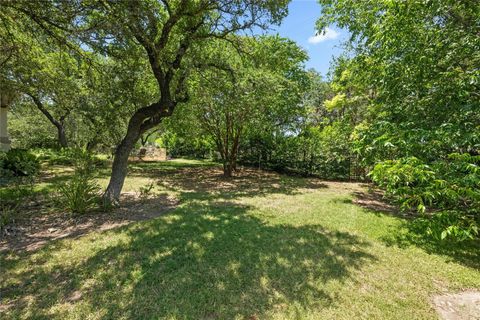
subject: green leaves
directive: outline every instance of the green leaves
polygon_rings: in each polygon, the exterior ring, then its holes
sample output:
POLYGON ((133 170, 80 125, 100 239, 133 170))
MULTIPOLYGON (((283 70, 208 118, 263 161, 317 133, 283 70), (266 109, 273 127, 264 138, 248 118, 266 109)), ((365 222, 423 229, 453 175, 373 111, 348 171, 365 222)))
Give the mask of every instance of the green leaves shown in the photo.
POLYGON ((449 237, 464 240, 478 235, 478 226, 480 222, 480 179, 478 175, 471 176, 468 172, 472 168, 476 168, 480 162, 479 156, 472 156, 468 154, 460 154, 456 153, 449 155, 447 159, 437 161, 430 165, 425 164, 417 158, 403 158, 399 160, 381 162, 374 167, 370 174, 373 181, 386 190, 387 194, 399 203, 402 209, 408 210, 415 208, 417 212, 433 214, 430 233, 437 238, 442 239, 449 237), (436 209, 444 210, 445 214, 435 213, 436 209))

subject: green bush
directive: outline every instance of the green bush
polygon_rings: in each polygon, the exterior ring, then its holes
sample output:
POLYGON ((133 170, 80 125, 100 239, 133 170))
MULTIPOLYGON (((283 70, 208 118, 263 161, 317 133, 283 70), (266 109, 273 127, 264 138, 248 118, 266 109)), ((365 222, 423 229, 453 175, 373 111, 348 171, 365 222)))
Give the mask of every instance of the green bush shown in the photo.
POLYGON ((432 215, 423 217, 426 233, 437 239, 449 238, 459 240, 471 239, 478 236, 478 226, 480 222, 480 156, 454 153, 447 157, 428 164, 414 157, 403 158, 398 160, 389 160, 377 164, 370 174, 373 181, 386 190, 386 194, 400 204, 401 208, 406 210, 415 209, 420 213, 426 213, 429 208, 432 215))
POLYGON ((93 175, 95 167, 94 159, 91 154, 85 151, 78 151, 73 158, 75 165, 75 174, 65 183, 61 184, 58 188, 57 202, 59 206, 74 214, 83 214, 97 205, 99 196, 98 194, 99 188, 98 184, 95 181, 93 175))
POLYGON ((150 182, 150 183, 144 186, 142 186, 139 188, 138 195, 141 200, 146 200, 149 198, 153 191, 155 186, 153 182, 150 182))
POLYGON ((279 135, 272 137, 260 134, 245 137, 240 149, 239 162, 254 166, 281 172, 312 176, 328 179, 348 179, 352 176, 351 172, 353 168, 350 141, 350 127, 339 122, 332 122, 331 124, 311 125, 304 127, 298 134, 285 136, 279 135))
POLYGON ((473 239, 478 235, 478 226, 471 216, 463 214, 457 211, 442 211, 433 214, 431 217, 425 218, 427 217, 418 218, 415 222, 420 231, 436 240, 443 240, 448 239, 456 241, 461 241, 473 239))
POLYGON ((36 156, 26 150, 20 149, 12 149, 7 152, 2 154, 0 157, 0 167, 2 171, 2 175, 23 176, 33 176, 38 174, 40 167, 40 163, 36 156))
POLYGON ((98 202, 98 194, 99 186, 89 176, 78 174, 76 173, 68 182, 61 184, 58 188, 58 193, 57 202, 61 207, 74 214, 83 214, 94 207, 98 202))

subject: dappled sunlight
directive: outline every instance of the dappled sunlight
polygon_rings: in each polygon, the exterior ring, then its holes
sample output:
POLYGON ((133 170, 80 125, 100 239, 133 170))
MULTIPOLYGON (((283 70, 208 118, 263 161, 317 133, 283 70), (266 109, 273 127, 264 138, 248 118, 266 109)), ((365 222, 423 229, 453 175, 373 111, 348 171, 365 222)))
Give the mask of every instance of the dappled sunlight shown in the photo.
POLYGON ((340 232, 329 232, 321 226, 295 227, 284 225, 272 226, 249 214, 250 208, 232 203, 227 207, 212 204, 186 204, 170 215, 143 224, 106 232, 112 241, 100 243, 90 241, 95 235, 84 238, 75 243, 64 242, 53 245, 27 259, 42 262, 45 266, 32 272, 20 262, 21 256, 7 262, 10 270, 13 263, 17 265, 16 270, 23 269, 25 273, 9 274, 10 284, 4 291, 6 298, 14 300, 16 310, 39 315, 53 313, 59 316, 70 308, 94 311, 101 318, 116 318, 122 316, 147 317, 154 314, 160 317, 203 318, 217 314, 227 318, 269 315, 279 306, 296 304, 306 308, 327 306, 334 297, 324 287, 330 281, 344 281, 365 264, 374 261, 375 257, 365 251, 369 244, 355 236, 340 232), (71 260, 58 259, 68 250, 76 251, 81 243, 89 248, 71 260), (22 298, 14 299, 20 293, 31 298, 28 303, 22 298), (82 296, 77 305, 72 296, 82 296), (186 297, 194 295, 198 298, 193 302, 186 297), (116 295, 108 294, 113 289, 116 295), (53 283, 47 279, 57 279, 53 283))
MULTIPOLYGON (((0 262, 5 268, 1 307, 11 318, 38 317, 74 318, 78 314, 100 319, 160 317, 175 319, 279 319, 308 318, 351 319, 364 310, 364 304, 379 305, 366 312, 371 317, 381 317, 385 312, 402 313, 413 311, 412 316, 431 314, 427 298, 438 288, 432 285, 432 279, 442 288, 459 286, 465 283, 475 283, 475 267, 475 249, 462 260, 453 258, 447 268, 443 258, 420 251, 414 246, 396 242, 397 236, 405 231, 404 219, 400 216, 365 206, 358 199, 366 189, 362 184, 321 181, 310 178, 289 177, 275 173, 246 169, 232 179, 224 179, 218 167, 212 165, 165 168, 169 164, 137 164, 148 167, 148 174, 130 177, 130 186, 140 186, 146 181, 155 185, 153 191, 143 198, 133 191, 123 192, 122 206, 110 214, 91 214, 84 216, 96 223, 88 225, 77 224, 76 232, 57 239, 49 237, 33 251, 5 251, 0 262)), ((365 197, 366 201, 382 201, 365 197)))

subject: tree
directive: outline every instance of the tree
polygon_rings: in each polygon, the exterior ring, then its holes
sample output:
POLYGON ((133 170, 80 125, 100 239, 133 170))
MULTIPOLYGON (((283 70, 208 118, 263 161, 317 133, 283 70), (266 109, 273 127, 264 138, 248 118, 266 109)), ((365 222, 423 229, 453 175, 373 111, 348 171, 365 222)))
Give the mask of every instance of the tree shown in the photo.
POLYGON ((368 97, 368 108, 357 131, 361 143, 360 150, 365 161, 370 165, 379 160, 411 155, 415 155, 429 161, 444 157, 453 152, 478 154, 479 129, 480 117, 479 107, 480 85, 479 63, 480 29, 478 25, 480 6, 479 1, 378 1, 366 3, 351 0, 321 1, 323 14, 317 24, 320 30, 332 22, 350 30, 352 37, 350 42, 354 55, 344 73, 348 75, 348 87, 362 88, 352 96, 345 85, 338 93, 360 98, 368 97))
POLYGON ((22 64, 11 74, 17 91, 29 97, 37 108, 48 120, 55 128, 57 132, 57 140, 60 147, 64 148, 68 147, 66 128, 66 119, 78 104, 79 93, 80 89, 79 84, 80 75, 79 64, 66 53, 44 52, 40 46, 36 46, 36 52, 30 51, 31 57, 23 56, 29 59, 28 64, 25 59, 22 64))
POLYGON ((361 123, 357 122, 353 136, 357 151, 363 162, 370 170, 373 181, 384 187, 389 195, 400 203, 402 208, 415 209, 422 214, 428 209, 436 209, 431 218, 424 224, 425 232, 439 239, 451 237, 463 240, 478 236, 480 188, 478 180, 478 169, 480 162, 480 53, 480 2, 466 0, 388 1, 320 0, 322 7, 322 16, 318 22, 318 28, 322 29, 332 22, 351 31, 350 45, 352 57, 344 67, 338 80, 338 99, 331 101, 331 105, 352 108, 354 101, 362 101, 361 123))
POLYGON ((300 101, 300 80, 304 78, 303 62, 306 58, 305 54, 294 42, 278 37, 242 37, 236 40, 240 44, 237 48, 241 53, 223 43, 211 43, 216 56, 226 63, 224 70, 211 71, 207 70, 199 73, 191 82, 193 98, 177 115, 181 118, 186 118, 186 114, 192 114, 188 127, 194 131, 196 126, 205 134, 211 137, 222 160, 225 177, 231 177, 236 167, 241 142, 246 134, 279 121, 281 125, 290 118, 298 116, 297 107, 300 101))
POLYGON ((253 28, 265 28, 271 23, 277 23, 285 16, 288 1, 268 0, 220 1, 152 0, 139 2, 119 1, 103 1, 94 3, 74 2, 52 2, 40 7, 32 3, 7 1, 2 6, 26 15, 51 37, 63 41, 70 47, 77 49, 86 48, 118 59, 134 57, 148 62, 157 85, 157 96, 148 104, 138 107, 129 120, 127 130, 115 153, 110 181, 104 196, 106 201, 117 203, 127 172, 128 155, 141 135, 159 124, 163 118, 171 116, 177 104, 188 101, 187 80, 195 70, 215 67, 218 61, 204 51, 208 39, 215 39, 228 41, 229 35, 253 28))
POLYGON ((158 125, 164 117, 171 116, 176 106, 180 103, 188 101, 186 82, 193 68, 204 68, 215 64, 209 55, 204 53, 205 41, 209 39, 228 39, 229 34, 254 27, 265 27, 265 21, 278 22, 286 13, 286 1, 241 1, 237 2, 225 1, 169 1, 165 0, 136 3, 124 2, 116 2, 106 3, 98 9, 102 14, 97 14, 93 23, 102 23, 103 30, 120 43, 130 45, 129 50, 134 50, 140 45, 147 57, 158 86, 158 98, 152 103, 137 110, 130 118, 126 135, 118 146, 115 153, 110 181, 105 194, 105 199, 110 202, 118 201, 127 171, 128 155, 141 134, 158 125))
POLYGON ((38 29, 31 25, 30 20, 20 13, 8 7, 8 1, 1 5, 0 17, 2 18, 0 47, 6 58, 2 60, 2 71, 0 75, 0 81, 8 86, 11 90, 15 91, 18 97, 27 96, 35 106, 56 129, 58 145, 66 148, 68 145, 65 121, 78 102, 83 64, 75 53, 70 51, 67 47, 50 38, 38 29))

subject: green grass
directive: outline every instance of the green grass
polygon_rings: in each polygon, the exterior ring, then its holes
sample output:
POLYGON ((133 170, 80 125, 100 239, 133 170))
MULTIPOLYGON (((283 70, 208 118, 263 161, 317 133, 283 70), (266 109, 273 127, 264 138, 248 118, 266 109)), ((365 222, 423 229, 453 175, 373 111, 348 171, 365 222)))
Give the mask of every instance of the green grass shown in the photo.
MULTIPOLYGON (((353 203, 354 195, 365 189, 357 184, 321 182, 313 179, 295 178, 273 174, 249 172, 231 181, 222 179, 211 163, 172 161, 162 163, 133 163, 125 188, 133 190, 146 181, 156 181, 156 193, 171 193, 181 201, 176 209, 156 219, 102 232, 94 232, 80 238, 55 241, 34 253, 3 253, 0 262, 2 272, 0 301, 4 305, 2 319, 44 318, 69 319, 368 319, 437 319, 430 303, 432 296, 441 292, 480 287, 479 252, 478 243, 447 246, 440 246, 426 241, 412 242, 409 236, 409 221, 384 213, 367 210, 353 203)), ((99 173, 100 182, 107 177, 99 173)))

